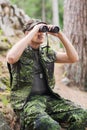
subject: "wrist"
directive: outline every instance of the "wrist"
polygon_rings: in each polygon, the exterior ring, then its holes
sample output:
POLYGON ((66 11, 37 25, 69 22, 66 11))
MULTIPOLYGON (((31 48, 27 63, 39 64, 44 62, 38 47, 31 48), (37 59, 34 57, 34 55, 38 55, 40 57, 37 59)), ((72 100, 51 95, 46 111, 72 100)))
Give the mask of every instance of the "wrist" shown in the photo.
POLYGON ((58 35, 59 39, 63 38, 63 32, 60 30, 59 29, 58 35))

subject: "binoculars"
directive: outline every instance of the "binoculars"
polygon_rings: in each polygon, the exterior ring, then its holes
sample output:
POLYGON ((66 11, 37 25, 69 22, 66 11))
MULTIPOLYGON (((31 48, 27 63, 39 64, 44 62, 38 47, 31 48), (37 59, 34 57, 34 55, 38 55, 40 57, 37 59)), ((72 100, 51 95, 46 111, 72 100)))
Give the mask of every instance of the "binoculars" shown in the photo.
POLYGON ((39 28, 39 32, 47 32, 58 33, 59 31, 59 27, 57 26, 51 27, 51 28, 50 30, 47 26, 43 26, 39 28))

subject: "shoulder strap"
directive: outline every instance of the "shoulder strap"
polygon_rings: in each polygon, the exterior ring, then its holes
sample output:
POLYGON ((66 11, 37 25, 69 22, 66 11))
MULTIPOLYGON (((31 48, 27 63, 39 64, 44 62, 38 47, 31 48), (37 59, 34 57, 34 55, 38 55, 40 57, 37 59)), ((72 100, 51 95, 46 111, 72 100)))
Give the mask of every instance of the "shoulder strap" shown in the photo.
POLYGON ((10 88, 12 85, 12 81, 13 79, 11 70, 11 66, 7 61, 7 66, 9 71, 10 77, 10 88))
MULTIPOLYGON (((11 66, 7 61, 7 66, 9 71, 10 77, 10 88, 12 85, 13 78, 12 75, 11 66)), ((18 79, 20 79, 20 69, 21 65, 20 67, 20 61, 19 61, 15 64, 17 64, 17 67, 18 79)), ((19 83, 18 82, 18 84, 19 84, 19 83)))

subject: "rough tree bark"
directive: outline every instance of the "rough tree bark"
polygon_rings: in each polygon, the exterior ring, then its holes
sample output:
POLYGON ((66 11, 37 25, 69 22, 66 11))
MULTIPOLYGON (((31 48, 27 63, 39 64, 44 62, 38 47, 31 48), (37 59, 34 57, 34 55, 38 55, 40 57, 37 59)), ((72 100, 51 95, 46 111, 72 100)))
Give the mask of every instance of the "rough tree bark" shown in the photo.
POLYGON ((72 81, 73 79, 73 83, 78 84, 81 88, 85 88, 86 91, 87 89, 87 0, 65 0, 64 7, 64 31, 69 39, 70 39, 72 43, 75 47, 78 53, 79 57, 79 62, 72 65, 67 65, 66 69, 67 71, 67 75, 72 81))
POLYGON ((8 0, 0 0, 0 29, 3 30, 4 34, 7 36, 14 36, 22 33, 22 29, 24 24, 29 20, 29 16, 25 14, 25 12, 21 9, 20 9, 15 5, 11 5, 10 1, 8 0))

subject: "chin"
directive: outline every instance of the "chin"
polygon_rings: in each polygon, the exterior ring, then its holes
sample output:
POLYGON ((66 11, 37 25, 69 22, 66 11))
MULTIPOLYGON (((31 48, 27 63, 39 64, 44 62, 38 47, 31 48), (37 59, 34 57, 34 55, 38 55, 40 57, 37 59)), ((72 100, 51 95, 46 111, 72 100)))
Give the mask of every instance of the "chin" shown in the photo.
POLYGON ((42 40, 41 39, 38 43, 42 44, 44 41, 42 40))

